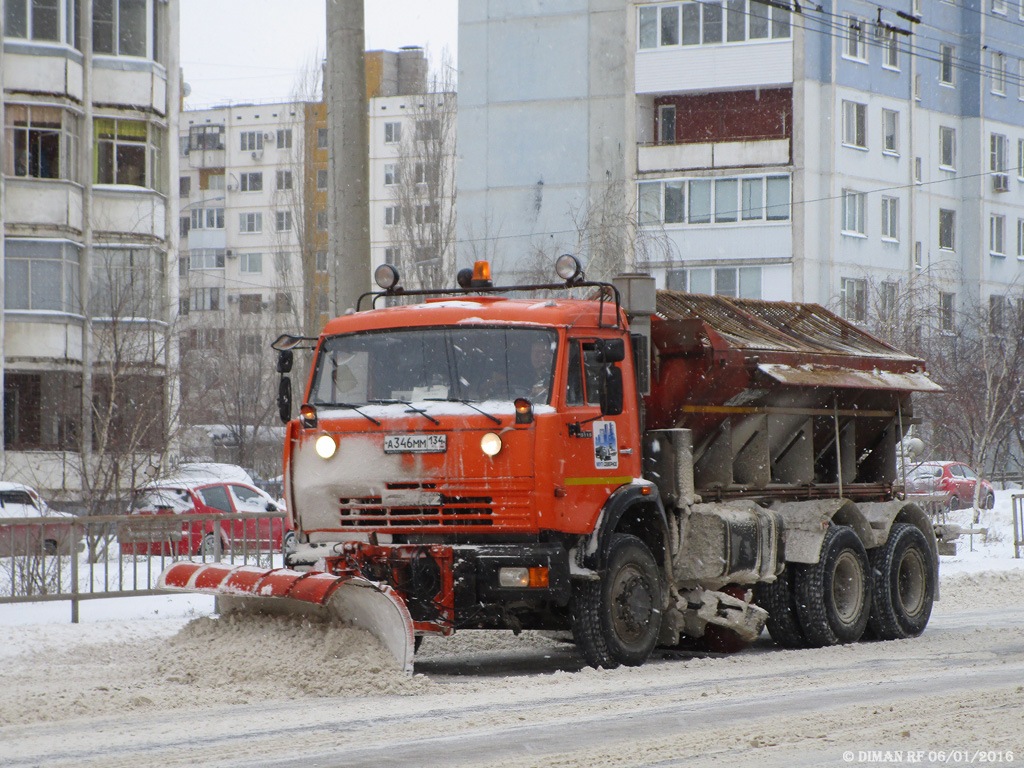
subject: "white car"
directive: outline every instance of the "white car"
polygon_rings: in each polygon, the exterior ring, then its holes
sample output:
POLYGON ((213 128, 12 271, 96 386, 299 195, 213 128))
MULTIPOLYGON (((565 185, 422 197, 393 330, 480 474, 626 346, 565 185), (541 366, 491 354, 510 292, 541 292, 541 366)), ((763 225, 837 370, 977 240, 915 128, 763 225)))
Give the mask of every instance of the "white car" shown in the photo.
POLYGON ((18 483, 0 481, 0 521, 7 519, 7 523, 0 522, 0 556, 43 554, 47 555, 68 554, 76 550, 75 543, 80 536, 70 523, 75 519, 74 515, 50 508, 37 491, 30 486, 18 483), (46 523, 19 523, 18 520, 50 520, 46 523))

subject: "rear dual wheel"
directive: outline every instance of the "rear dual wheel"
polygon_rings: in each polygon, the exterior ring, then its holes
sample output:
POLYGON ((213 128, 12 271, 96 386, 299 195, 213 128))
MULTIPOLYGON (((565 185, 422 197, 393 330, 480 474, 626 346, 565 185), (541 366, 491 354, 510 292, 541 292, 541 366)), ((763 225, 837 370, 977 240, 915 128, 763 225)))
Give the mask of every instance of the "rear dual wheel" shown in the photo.
POLYGON ((573 638, 590 666, 610 669, 621 665, 638 666, 644 663, 654 649, 660 631, 664 590, 660 571, 648 547, 636 536, 616 533, 612 538, 606 565, 598 581, 579 582, 574 589, 572 615, 573 638))
POLYGON ((767 627, 772 638, 778 645, 789 648, 817 647, 857 642, 863 635, 869 619, 871 604, 871 572, 868 556, 857 534, 848 526, 830 525, 826 531, 817 564, 788 564, 786 569, 773 583, 757 585, 756 603, 768 611, 767 627))
POLYGON ((920 635, 927 625, 934 601, 936 570, 934 559, 923 533, 913 525, 899 523, 892 526, 886 544, 872 551, 871 562, 875 576, 872 591, 872 607, 869 623, 870 632, 876 637, 883 640, 908 638, 920 635))

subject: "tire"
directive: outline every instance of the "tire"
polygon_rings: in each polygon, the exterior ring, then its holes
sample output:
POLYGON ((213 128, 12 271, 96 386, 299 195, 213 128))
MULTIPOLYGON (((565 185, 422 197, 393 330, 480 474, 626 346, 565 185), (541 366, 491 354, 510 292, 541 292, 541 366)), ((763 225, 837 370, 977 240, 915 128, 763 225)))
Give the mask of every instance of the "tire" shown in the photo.
POLYGON ((772 583, 758 583, 755 589, 755 603, 768 612, 766 626, 773 641, 778 645, 785 648, 806 648, 808 644, 801 628, 799 618, 796 611, 796 599, 793 591, 791 566, 789 566, 772 583))
POLYGON ((959 499, 955 494, 951 494, 948 507, 950 511, 955 511, 960 508, 960 504, 959 499))
POLYGON ((995 497, 993 492, 989 492, 985 497, 982 507, 985 509, 993 509, 995 505, 995 497))
POLYGON ((56 540, 50 539, 45 539, 42 544, 42 551, 44 555, 53 556, 58 554, 58 544, 56 540))
POLYGON ((892 526, 887 542, 871 552, 871 563, 873 571, 872 604, 868 626, 871 634, 881 640, 901 639, 919 636, 927 625, 934 601, 936 568, 924 534, 915 526, 900 523, 892 526))
POLYGON ((641 666, 652 653, 658 638, 662 617, 664 587, 659 569, 648 547, 639 539, 631 535, 615 534, 612 538, 606 565, 599 581, 580 582, 575 585, 572 609, 572 629, 574 639, 590 667, 611 669, 620 665, 641 666))
POLYGON ((869 561, 862 543, 851 527, 831 524, 825 532, 818 563, 794 567, 794 592, 796 599, 796 611, 803 634, 809 647, 819 647, 857 642, 862 636, 868 623, 871 604, 871 582, 869 561))

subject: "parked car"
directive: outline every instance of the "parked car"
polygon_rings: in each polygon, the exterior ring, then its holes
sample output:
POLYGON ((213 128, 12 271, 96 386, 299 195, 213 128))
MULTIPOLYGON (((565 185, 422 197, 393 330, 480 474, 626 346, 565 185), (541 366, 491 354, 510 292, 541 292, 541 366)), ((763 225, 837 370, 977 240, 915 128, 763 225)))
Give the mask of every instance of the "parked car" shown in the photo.
POLYGON ((20 524, 16 522, 0 525, 0 556, 41 554, 46 555, 69 554, 78 549, 80 536, 69 523, 75 519, 74 515, 56 510, 50 507, 36 490, 30 486, 18 483, 0 481, 0 519, 13 518, 21 520, 44 519, 52 521, 44 524, 20 524))
POLYGON ((209 477, 189 476, 182 478, 160 481, 135 490, 127 515, 137 519, 118 524, 118 538, 122 554, 145 555, 215 555, 219 545, 220 551, 279 551, 295 547, 295 534, 287 518, 269 518, 238 520, 188 519, 195 514, 274 512, 281 509, 279 503, 263 491, 249 483, 209 477))
POLYGON ((994 489, 990 482, 982 478, 969 466, 961 462, 949 461, 931 461, 916 465, 906 473, 906 491, 908 495, 919 494, 948 494, 948 503, 950 510, 973 506, 976 484, 981 483, 979 503, 982 508, 989 509, 993 508, 995 503, 994 489))

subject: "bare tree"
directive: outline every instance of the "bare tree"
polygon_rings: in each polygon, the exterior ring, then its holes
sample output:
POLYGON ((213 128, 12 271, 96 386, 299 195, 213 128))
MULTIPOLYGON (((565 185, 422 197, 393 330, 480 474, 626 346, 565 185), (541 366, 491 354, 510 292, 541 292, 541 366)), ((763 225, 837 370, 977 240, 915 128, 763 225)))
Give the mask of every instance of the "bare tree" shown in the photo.
POLYGON ((455 268, 455 211, 456 189, 455 158, 456 98, 450 57, 444 55, 438 72, 432 78, 421 101, 409 111, 411 130, 406 130, 399 143, 391 187, 397 218, 390 230, 390 240, 395 250, 397 266, 405 279, 407 288, 430 288, 453 283, 455 268))

